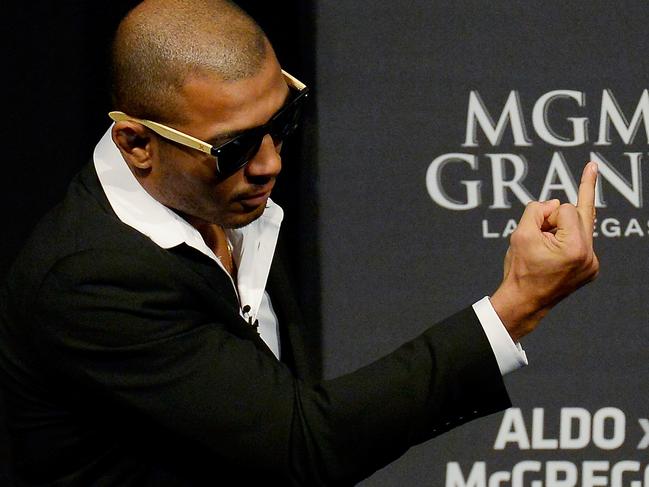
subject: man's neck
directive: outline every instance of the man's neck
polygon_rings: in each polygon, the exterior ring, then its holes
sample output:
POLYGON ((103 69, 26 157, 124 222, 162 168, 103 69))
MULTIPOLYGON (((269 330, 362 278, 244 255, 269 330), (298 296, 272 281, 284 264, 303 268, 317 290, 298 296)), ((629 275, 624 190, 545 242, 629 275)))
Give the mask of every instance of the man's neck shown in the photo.
POLYGON ((223 228, 216 224, 210 223, 198 218, 183 215, 183 218, 191 225, 198 230, 207 246, 211 249, 220 261, 223 266, 234 280, 236 275, 234 262, 232 256, 232 250, 226 234, 223 228))

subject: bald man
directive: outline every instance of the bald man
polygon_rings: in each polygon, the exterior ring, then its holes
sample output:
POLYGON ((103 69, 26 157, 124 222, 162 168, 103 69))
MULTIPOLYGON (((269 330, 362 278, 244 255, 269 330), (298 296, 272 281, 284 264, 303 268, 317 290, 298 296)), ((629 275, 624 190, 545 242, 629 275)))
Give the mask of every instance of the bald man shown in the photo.
POLYGON ((148 0, 136 7, 120 24, 113 48, 114 123, 97 145, 91 162, 72 182, 65 200, 41 222, 9 274, 0 299, 0 374, 5 390, 15 462, 14 473, 20 485, 192 486, 199 485, 352 485, 398 457, 410 447, 465 422, 510 406, 501 376, 527 362, 516 341, 531 331, 554 304, 594 277, 599 267, 592 246, 596 168, 592 163, 584 169, 577 207, 553 201, 528 205, 506 256, 503 283, 491 296, 424 330, 420 336, 371 365, 327 382, 312 375, 299 312, 275 250, 283 212, 269 197, 281 168, 280 152, 284 138, 295 129, 309 89, 289 73, 283 72, 264 34, 249 17, 228 1, 148 0))

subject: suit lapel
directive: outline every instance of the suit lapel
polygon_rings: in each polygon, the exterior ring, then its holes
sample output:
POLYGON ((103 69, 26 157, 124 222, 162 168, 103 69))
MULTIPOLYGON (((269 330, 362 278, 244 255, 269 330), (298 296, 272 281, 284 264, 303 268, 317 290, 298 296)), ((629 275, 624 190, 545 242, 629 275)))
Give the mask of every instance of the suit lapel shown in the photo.
MULTIPOLYGON (((259 350, 275 358, 275 356, 258 334, 256 329, 247 323, 239 314, 239 302, 236 294, 229 279, 213 261, 198 251, 185 244, 166 250, 159 247, 151 241, 155 249, 167 254, 172 264, 178 267, 179 275, 185 275, 189 270, 195 277, 191 282, 196 285, 196 292, 205 296, 204 300, 210 308, 210 314, 214 316, 215 322, 222 323, 234 334, 238 337, 252 341, 259 350)), ((108 214, 121 224, 114 212, 102 188, 92 162, 84 167, 79 175, 81 184, 98 204, 98 210, 108 214)))
POLYGON ((245 321, 239 313, 240 307, 239 300, 230 280, 215 262, 195 249, 185 244, 178 246, 168 250, 184 270, 189 270, 209 287, 205 300, 211 308, 216 320, 225 324, 232 333, 242 338, 253 341, 257 348, 276 359, 274 354, 260 336, 256 328, 245 321), (217 306, 217 301, 226 302, 226 306, 217 306))

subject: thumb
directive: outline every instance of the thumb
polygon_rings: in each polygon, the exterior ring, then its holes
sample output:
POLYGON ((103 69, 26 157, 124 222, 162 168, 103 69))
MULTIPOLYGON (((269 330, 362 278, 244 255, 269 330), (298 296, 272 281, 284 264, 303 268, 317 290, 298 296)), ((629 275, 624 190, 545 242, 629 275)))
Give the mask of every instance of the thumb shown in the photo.
POLYGON ((538 202, 534 201, 527 204, 519 223, 519 227, 526 228, 529 230, 538 230, 547 226, 547 219, 560 205, 558 198, 543 202, 538 202))
POLYGON ((544 217, 546 220, 553 214, 557 211, 560 206, 560 199, 553 199, 551 200, 545 201, 541 203, 544 217))
MULTIPOLYGON (((547 225, 551 228, 556 228, 558 225, 558 217, 561 204, 559 200, 555 199, 550 201, 557 203, 553 204, 547 216, 546 217, 546 221, 547 225)), ((550 203, 549 201, 546 203, 550 203)))

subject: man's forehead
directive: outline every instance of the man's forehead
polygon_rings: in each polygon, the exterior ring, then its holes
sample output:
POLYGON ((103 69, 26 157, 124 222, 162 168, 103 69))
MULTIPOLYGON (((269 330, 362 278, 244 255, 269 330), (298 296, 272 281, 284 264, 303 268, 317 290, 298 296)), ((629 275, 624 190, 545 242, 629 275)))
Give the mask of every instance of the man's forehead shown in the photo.
POLYGON ((216 74, 204 73, 193 74, 187 78, 181 90, 181 105, 189 124, 203 128, 210 127, 207 133, 219 133, 225 130, 239 130, 262 124, 280 108, 288 95, 289 89, 284 79, 279 65, 276 61, 266 63, 256 75, 238 80, 224 80, 216 74))
POLYGON ((286 83, 279 67, 272 73, 259 73, 255 76, 234 80, 223 80, 218 75, 210 74, 193 75, 187 78, 181 90, 183 96, 197 106, 216 104, 223 105, 224 107, 244 105, 273 94, 274 92, 284 90, 286 83))

